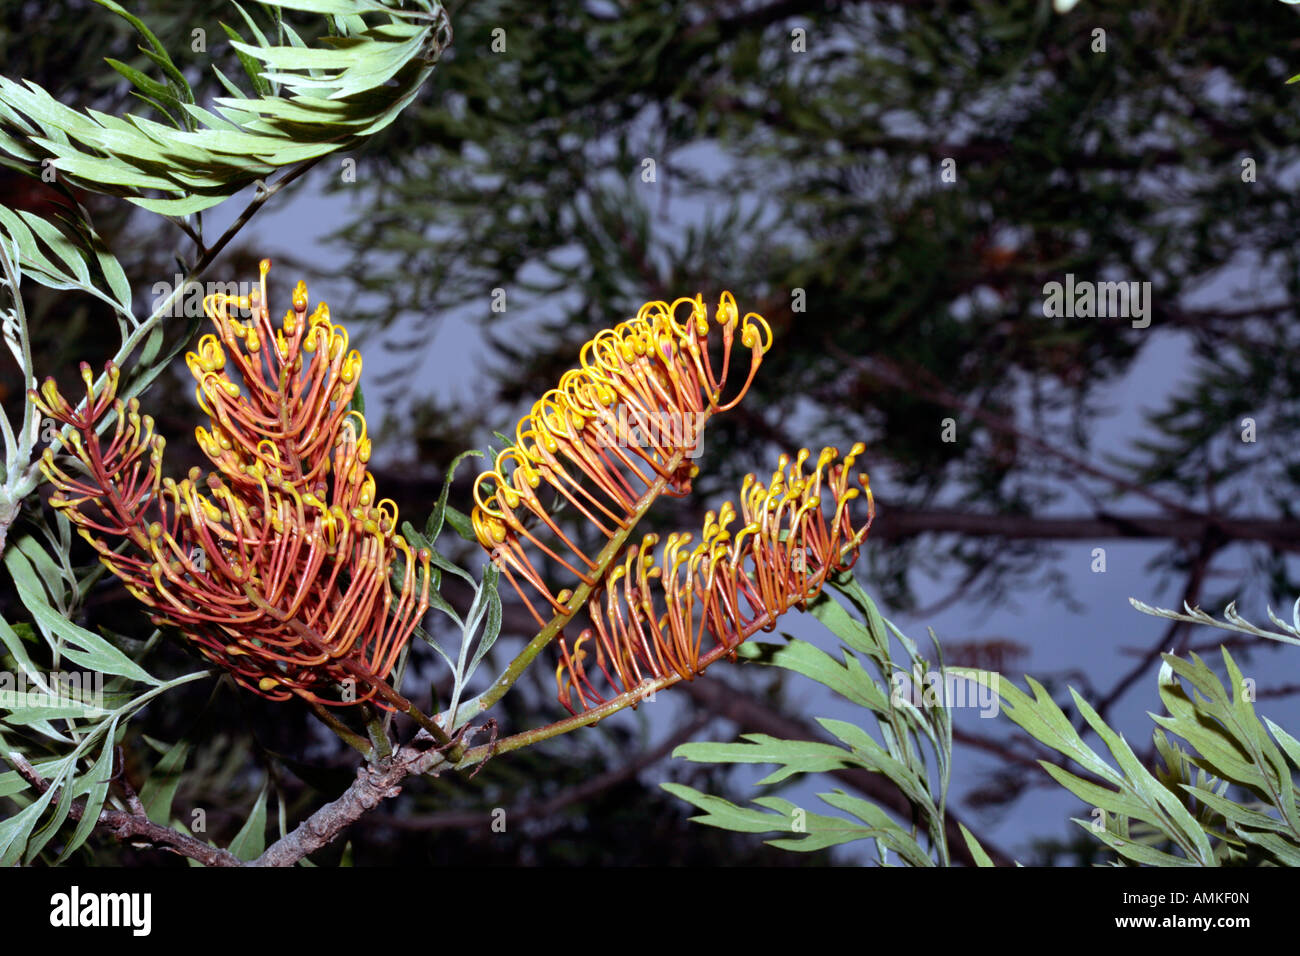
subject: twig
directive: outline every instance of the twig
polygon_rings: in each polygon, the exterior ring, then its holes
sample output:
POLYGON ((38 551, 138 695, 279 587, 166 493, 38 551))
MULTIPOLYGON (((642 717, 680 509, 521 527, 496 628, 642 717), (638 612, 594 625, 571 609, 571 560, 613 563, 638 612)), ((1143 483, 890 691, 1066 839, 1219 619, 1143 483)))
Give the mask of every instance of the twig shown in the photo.
MULTIPOLYGON (((609 770, 539 803, 525 803, 508 809, 507 814, 511 820, 535 819, 553 816, 567 806, 590 798, 635 776, 643 770, 659 762, 680 744, 688 740, 713 719, 712 714, 703 714, 696 717, 657 746, 642 753, 622 766, 609 770)), ((410 816, 383 820, 383 825, 406 830, 431 830, 468 828, 492 823, 493 813, 475 812, 438 813, 421 816, 410 816)))
MULTIPOLYGON (((128 812, 104 808, 100 813, 96 826, 111 832, 118 840, 143 839, 160 848, 168 850, 210 866, 241 866, 241 861, 226 850, 211 846, 188 835, 153 822, 139 812, 128 812)), ((5 757, 18 773, 42 794, 49 790, 50 785, 20 753, 12 752, 5 757)), ((85 800, 79 799, 72 802, 69 812, 71 820, 80 820, 85 812, 85 800)), ((133 802, 128 794, 128 802, 139 806, 138 796, 133 802)))
POLYGON ((309 702, 310 708, 315 715, 341 739, 350 746, 357 750, 365 759, 370 760, 374 751, 368 741, 360 735, 352 731, 322 705, 315 702, 309 702))
POLYGON ((346 828, 384 801, 401 794, 401 783, 407 776, 428 773, 446 764, 446 757, 431 745, 423 749, 418 744, 432 745, 430 735, 421 732, 412 743, 400 747, 387 766, 369 765, 357 769, 357 778, 340 797, 320 807, 297 827, 272 845, 249 865, 275 867, 291 866, 330 843, 346 828))

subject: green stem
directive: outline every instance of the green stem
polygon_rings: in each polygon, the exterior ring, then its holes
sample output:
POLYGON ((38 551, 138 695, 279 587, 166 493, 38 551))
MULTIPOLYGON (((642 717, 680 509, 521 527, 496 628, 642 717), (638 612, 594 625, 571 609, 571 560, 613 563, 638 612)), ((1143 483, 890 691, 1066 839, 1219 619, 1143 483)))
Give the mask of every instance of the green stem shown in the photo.
POLYGON ((391 743, 387 734, 386 723, 374 707, 367 703, 363 705, 367 732, 377 761, 385 761, 392 756, 391 743))
POLYGON ((350 729, 322 705, 313 701, 308 701, 309 706, 313 713, 342 740, 360 753, 368 760, 372 759, 373 749, 366 739, 350 729))
MULTIPOLYGON (((454 769, 463 769, 486 760, 488 757, 526 747, 597 722, 629 706, 645 700, 647 696, 676 683, 683 679, 676 673, 645 682, 634 689, 609 700, 595 708, 554 723, 506 737, 493 744, 483 745, 469 749, 454 769)), ((727 648, 719 648, 723 653, 727 648)))
MULTIPOLYGON (((591 724, 646 699, 651 694, 674 685, 685 678, 676 672, 651 680, 645 681, 637 687, 613 698, 590 710, 544 726, 509 736, 489 745, 483 745, 469 749, 455 765, 457 770, 482 762, 495 754, 510 752, 572 731, 591 724)), ((736 648, 779 617, 781 612, 770 613, 754 620, 733 645, 719 644, 700 658, 692 679, 721 657, 735 652, 736 648)), ((853 539, 842 544, 838 552, 841 560, 862 541, 863 532, 859 532, 853 539)), ((818 584, 819 591, 825 583, 828 572, 818 584)))

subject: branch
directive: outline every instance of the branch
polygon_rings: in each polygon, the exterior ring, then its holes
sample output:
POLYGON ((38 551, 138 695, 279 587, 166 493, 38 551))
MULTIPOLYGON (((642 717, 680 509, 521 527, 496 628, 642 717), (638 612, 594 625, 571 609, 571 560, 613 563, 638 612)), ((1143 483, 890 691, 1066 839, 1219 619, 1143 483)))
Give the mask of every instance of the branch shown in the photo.
MULTIPOLYGON (((589 799, 633 777, 670 754, 675 747, 689 740, 712 719, 711 714, 697 717, 656 747, 642 753, 622 766, 607 771, 539 803, 531 804, 525 803, 508 809, 507 816, 512 820, 538 819, 553 816, 567 806, 589 799)), ((471 811, 438 813, 385 820, 385 824, 401 829, 426 831, 448 829, 466 829, 490 824, 493 820, 493 812, 471 811)))
POLYGON ((1187 516, 1125 515, 1102 512, 1088 516, 1045 517, 1029 514, 972 513, 948 509, 912 510, 890 506, 878 497, 879 511, 870 536, 874 539, 903 539, 927 533, 945 533, 1033 540, 1086 540, 1109 538, 1196 541, 1218 532, 1227 541, 1259 541, 1283 551, 1300 551, 1300 521, 1257 517, 1230 518, 1195 514, 1187 516))
POLYGON ((1123 491, 1146 498, 1173 514, 1186 517, 1199 516, 1198 512, 1149 489, 1137 482, 1109 472, 1067 451, 1058 443, 1050 442, 1020 429, 1012 422, 969 402, 946 387, 929 370, 917 369, 910 374, 898 364, 879 357, 865 359, 848 354, 826 339, 826 349, 857 372, 915 396, 954 409, 996 431, 1014 436, 1017 440, 1061 461, 1078 473, 1091 475, 1123 491))
POLYGON ((339 798, 320 807, 292 831, 273 844, 249 866, 291 866, 330 843, 345 829, 383 801, 401 794, 401 781, 413 774, 424 774, 447 765, 446 759, 436 748, 432 736, 422 729, 411 743, 404 746, 385 764, 358 767, 356 779, 339 798))
MULTIPOLYGON (((209 866, 242 866, 241 861, 228 851, 202 842, 191 836, 153 822, 144 816, 138 798, 132 799, 134 792, 128 792, 128 799, 133 807, 141 808, 133 812, 105 809, 101 811, 96 826, 109 832, 119 840, 142 839, 153 845, 195 860, 209 866)), ((43 795, 51 786, 20 753, 12 752, 5 757, 18 773, 43 795)), ((85 799, 73 800, 69 813, 70 818, 75 821, 81 820, 85 812, 85 799)))

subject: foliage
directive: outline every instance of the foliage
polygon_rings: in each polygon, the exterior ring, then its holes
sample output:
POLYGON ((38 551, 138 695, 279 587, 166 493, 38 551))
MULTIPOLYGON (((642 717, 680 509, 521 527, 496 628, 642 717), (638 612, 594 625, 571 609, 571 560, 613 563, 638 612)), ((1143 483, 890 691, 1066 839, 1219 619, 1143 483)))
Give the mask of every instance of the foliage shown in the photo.
MULTIPOLYGON (((737 403, 721 401, 733 338, 752 354, 745 392, 772 337, 760 315, 741 315, 728 295, 718 310, 723 358, 716 373, 700 297, 682 325, 665 302, 648 303, 637 320, 604 332, 580 352, 585 368, 542 397, 516 445, 492 457, 495 507, 482 497, 469 517, 447 503, 454 460, 433 513, 420 533, 375 489, 359 381, 361 359, 323 303, 308 316, 306 284, 299 283, 282 324, 272 325, 263 259, 259 288, 246 296, 217 292, 202 299, 216 330, 185 356, 210 425, 195 434, 214 471, 177 482, 161 474, 165 441, 137 398, 195 332, 192 325, 163 356, 163 325, 186 283, 138 320, 125 271, 82 214, 65 217, 77 242, 34 211, 0 208, 0 260, 11 305, 4 330, 29 392, 21 427, 7 429, 6 533, 37 483, 31 460, 41 439, 40 472, 51 482, 58 532, 49 554, 26 536, 10 547, 7 563, 24 606, 45 633, 51 669, 66 661, 152 688, 107 707, 96 698, 61 697, 14 637, 6 640, 13 663, 41 692, 16 691, 3 712, 11 770, 4 792, 23 808, 3 823, 0 860, 68 859, 99 826, 121 838, 140 835, 202 864, 301 863, 398 789, 404 778, 481 767, 496 754, 543 742, 639 702, 644 687, 628 675, 646 669, 659 689, 698 672, 786 611, 814 599, 830 571, 853 564, 870 523, 856 528, 846 505, 862 493, 848 484, 858 445, 843 459, 827 448, 806 475, 807 452, 782 461, 769 486, 749 479, 739 513, 729 505, 706 524, 701 547, 677 560, 689 534, 669 539, 664 597, 673 626, 644 657, 626 634, 612 644, 605 629, 595 660, 620 693, 611 701, 599 697, 582 667, 584 634, 570 653, 559 632, 588 599, 610 594, 625 574, 636 628, 656 622, 649 596, 653 534, 619 558, 634 526, 661 492, 684 496, 699 469, 686 460, 697 437, 678 426, 665 446, 655 437, 660 413, 707 416, 737 403), (72 622, 79 603, 100 572, 72 566, 72 526, 160 628, 134 653, 143 660, 165 636, 178 636, 244 689, 277 702, 300 701, 367 762, 350 787, 291 832, 275 755, 245 817, 224 850, 172 815, 193 740, 149 744, 161 754, 138 794, 126 772, 126 719, 164 691, 209 675, 202 671, 156 680, 114 642, 72 622), (98 381, 83 361, 84 401, 70 402, 52 375, 38 389, 21 289, 24 274, 49 288, 93 294, 119 314, 120 347, 98 381), (546 526, 559 502, 542 502, 533 489, 544 483, 606 534, 597 559, 580 553, 580 591, 552 595, 535 569, 517 557, 519 537, 538 542, 513 511, 522 502, 546 526), (557 637, 570 684, 581 689, 581 714, 497 741, 497 720, 470 723, 509 692, 538 653, 557 637), (516 571, 547 595, 553 617, 514 660, 481 695, 466 701, 470 681, 501 633, 503 610, 497 587, 501 569, 517 587, 516 571), (416 632, 451 665, 450 705, 433 717, 399 691, 416 632), (447 524, 491 552, 481 581, 438 552, 438 537, 447 524), (418 626, 432 605, 461 631, 456 658, 418 626), (474 588, 471 606, 463 616, 439 593, 445 571, 474 588), (573 479, 574 471, 623 507, 619 517, 573 479), (279 803, 280 838, 266 843, 271 792, 279 803), (24 558, 53 571, 41 589, 24 558), (52 843, 69 817, 78 823, 72 839, 52 843), (415 721, 415 733, 404 740, 395 713, 415 721), (698 628, 692 616, 695 589, 705 592, 698 628), (718 646, 702 656, 699 644, 707 630, 718 646), (627 435, 627 417, 648 435, 627 435), (515 460, 512 488, 502 468, 515 460), (637 449, 647 474, 624 449, 637 449), (486 729, 489 743, 470 745, 486 729)), ((226 29, 256 94, 245 98, 214 63, 217 79, 231 93, 208 112, 153 30, 111 0, 97 1, 139 31, 161 82, 118 60, 108 62, 167 123, 62 106, 37 83, 0 82, 0 146, 27 176, 53 171, 58 189, 94 191, 169 217, 196 246, 188 277, 199 276, 260 205, 322 156, 380 131, 409 103, 450 36, 444 12, 426 2, 413 9, 360 0, 288 0, 270 9, 281 43, 273 46, 244 9, 235 5, 256 44, 226 29), (251 182, 260 187, 251 204, 214 246, 205 245, 199 214, 251 182), (280 9, 324 15, 333 33, 309 49, 280 9), (256 177, 287 170, 275 188, 256 177)))
MULTIPOLYGON (((818 722, 838 743, 778 739, 762 734, 745 734, 745 743, 693 743, 680 746, 673 754, 696 762, 777 764, 779 768, 758 782, 761 787, 791 778, 855 766, 885 776, 904 794, 915 812, 909 827, 902 826, 878 804, 838 789, 818 795, 826 804, 857 819, 813 814, 783 798, 766 796, 753 799, 762 810, 742 808, 729 801, 671 782, 662 786, 707 812, 698 822, 740 832, 781 832, 803 834, 766 841, 779 848, 803 852, 865 840, 874 841, 875 862, 886 865, 890 851, 909 866, 948 865, 951 859, 945 822, 952 749, 951 713, 946 705, 925 702, 924 696, 900 692, 900 676, 921 686, 924 675, 944 673, 940 648, 935 640, 936 662, 928 661, 910 639, 880 615, 875 604, 847 571, 830 580, 858 615, 854 618, 843 604, 824 594, 809 608, 843 644, 840 661, 805 640, 790 639, 785 645, 749 644, 742 653, 747 659, 788 669, 825 686, 870 713, 876 733, 848 721, 818 718, 818 722), (890 648, 895 639, 903 646, 904 658, 897 663, 890 648), (875 676, 863 667, 863 658, 870 664, 875 676)), ((973 852, 982 853, 971 834, 964 832, 973 852)))
MULTIPOLYGON (((165 325, 186 286, 179 286, 146 317, 137 316, 126 272, 95 228, 80 198, 86 190, 122 199, 170 219, 195 242, 195 257, 184 269, 195 280, 276 188, 261 181, 282 168, 289 182, 322 156, 354 144, 392 122, 426 79, 451 35, 442 7, 426 1, 407 8, 352 0, 292 0, 267 6, 278 42, 272 43, 251 15, 235 5, 254 43, 227 29, 257 94, 247 97, 213 65, 229 96, 217 98, 214 112, 198 105, 190 82, 149 25, 111 0, 100 0, 104 17, 119 16, 138 32, 158 78, 111 57, 107 63, 166 123, 131 112, 117 115, 65 106, 37 83, 0 78, 0 162, 23 175, 50 183, 66 200, 55 220, 41 212, 0 206, 0 288, 4 338, 28 389, 38 384, 23 288, 24 279, 69 294, 91 295, 115 312, 119 337, 116 355, 101 379, 83 373, 88 391, 85 422, 50 383, 44 421, 29 402, 18 425, 0 415, 6 447, 0 499, 0 547, 19 599, 35 625, 0 623, 4 651, 3 756, 14 768, 0 777, 0 792, 21 809, 0 823, 0 863, 67 860, 82 847, 109 807, 129 808, 135 792, 111 786, 121 779, 121 749, 128 724, 151 700, 210 673, 195 671, 164 679, 140 666, 162 636, 157 630, 142 645, 93 633, 74 620, 102 570, 74 566, 70 521, 59 513, 54 531, 44 528, 47 547, 31 535, 7 541, 7 533, 40 479, 34 451, 44 443, 43 459, 52 466, 65 447, 98 449, 97 432, 117 419, 119 439, 129 417, 133 436, 141 426, 134 399, 164 370, 198 325, 192 322, 172 349, 164 349, 165 325), (201 213, 256 181, 259 194, 232 228, 211 246, 204 243, 201 213), (281 15, 282 10, 316 14, 329 33, 311 47, 281 15), (74 665, 107 683, 92 687, 61 683, 65 670, 74 665), (70 815, 78 821, 71 835, 62 832, 70 815), (103 415, 117 392, 115 414, 103 415)), ((166 826, 176 780, 157 785, 152 777, 139 796, 141 813, 166 826)), ((232 853, 245 859, 260 852, 267 794, 264 790, 247 825, 232 842, 232 853)), ((90 475, 117 482, 143 452, 128 441, 122 462, 84 461, 90 475)), ((183 766, 188 743, 169 747, 154 772, 174 776, 183 766)), ((100 542, 108 567, 121 567, 121 549, 100 542)), ((78 480, 60 472, 67 492, 81 488, 78 480)))
MULTIPOLYGON (((1007 717, 1030 736, 1081 768, 1086 777, 1067 770, 1064 762, 1039 761, 1053 780, 1092 807, 1092 818, 1074 821, 1116 854, 1111 863, 1164 866, 1300 865, 1300 819, 1294 775, 1300 768, 1300 741, 1269 719, 1256 716, 1252 689, 1226 648, 1221 647, 1226 683, 1197 655, 1163 654, 1158 687, 1166 715, 1154 715, 1153 747, 1161 762, 1154 771, 1073 687, 1069 694, 1084 724, 1077 728, 1040 682, 1027 678, 1032 697, 991 671, 936 665, 947 688, 949 676, 998 694, 1007 717), (1090 729, 1106 747, 1111 760, 1086 743, 1081 732, 1090 729)), ((895 850, 906 865, 923 866, 949 862, 942 824, 952 746, 950 701, 939 691, 919 709, 897 692, 897 668, 889 658, 889 634, 902 643, 915 674, 930 673, 913 644, 881 616, 852 579, 835 582, 864 620, 852 619, 841 605, 824 597, 813 611, 845 645, 843 665, 807 642, 793 641, 780 648, 750 648, 747 656, 798 671, 870 711, 884 746, 864 728, 844 721, 818 720, 842 745, 747 735, 744 744, 686 744, 674 754, 699 762, 779 764, 759 785, 856 765, 885 775, 901 789, 928 835, 928 847, 916 844, 916 823, 909 832, 876 805, 838 791, 820 795, 829 805, 855 815, 862 823, 808 814, 787 800, 763 796, 753 801, 768 812, 754 810, 672 783, 663 786, 707 812, 696 821, 739 832, 806 831, 807 837, 770 840, 772 846, 796 850, 874 839, 879 863, 887 862, 883 847, 895 850), (923 732, 935 754, 937 773, 928 776, 914 746, 923 732), (868 676, 853 651, 871 658, 880 678, 868 676)), ((1269 612, 1282 640, 1296 644, 1300 619, 1286 625, 1269 612)), ((1225 627, 1275 636, 1246 622, 1229 607, 1225 627)), ((980 865, 992 864, 965 827, 961 830, 980 865)), ((1191 607, 1182 617, 1200 624, 1217 622, 1191 607)), ((1167 618, 1181 615, 1135 603, 1140 608, 1167 618)))

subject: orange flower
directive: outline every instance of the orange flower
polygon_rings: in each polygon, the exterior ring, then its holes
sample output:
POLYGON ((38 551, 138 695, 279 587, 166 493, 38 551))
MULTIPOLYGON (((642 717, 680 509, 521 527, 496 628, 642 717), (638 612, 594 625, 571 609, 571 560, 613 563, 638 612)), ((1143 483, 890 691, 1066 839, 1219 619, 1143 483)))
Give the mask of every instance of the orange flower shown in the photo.
MULTIPOLYGON (((645 535, 639 548, 629 548, 623 565, 613 566, 586 606, 594 624, 596 664, 616 694, 630 693, 645 681, 666 677, 689 680, 759 630, 771 630, 782 613, 816 598, 830 573, 851 567, 875 515, 867 476, 858 476, 867 498, 867 521, 855 529, 848 505, 860 492, 848 484, 851 466, 864 447, 857 443, 841 464, 836 449, 824 448, 811 475, 802 474, 809 452, 803 448, 792 465, 784 454, 767 487, 747 474, 742 489, 739 531, 729 530, 738 515, 730 501, 707 514, 700 544, 688 551, 691 534, 669 534, 660 566, 654 562, 658 535, 645 535), (834 509, 829 523, 824 513, 823 496, 828 493, 834 509), (713 646, 704 646, 706 631, 713 646)), ((556 671, 559 701, 573 713, 573 696, 582 710, 605 702, 588 677, 584 644, 594 636, 590 627, 579 636, 572 653, 561 638, 561 662, 556 671)))
POLYGON ((869 507, 867 523, 855 528, 847 506, 861 491, 849 487, 849 468, 864 446, 856 445, 841 464, 834 448, 822 451, 811 474, 802 473, 810 452, 802 451, 792 465, 784 455, 768 487, 748 476, 742 490, 741 529, 731 536, 737 513, 732 504, 708 516, 700 545, 688 551, 691 535, 669 535, 661 568, 654 563, 655 535, 649 535, 618 564, 615 550, 658 494, 686 495, 698 469, 692 462, 705 420, 735 405, 745 394, 773 338, 765 321, 753 312, 740 319, 733 296, 724 292, 717 310, 719 371, 710 355, 709 324, 701 297, 646 303, 635 318, 596 335, 580 352, 581 367, 566 373, 517 425, 516 440, 476 482, 473 522, 479 541, 512 582, 543 629, 548 625, 520 583, 525 581, 548 603, 547 613, 562 623, 573 608, 570 590, 552 593, 543 573, 562 569, 590 591, 587 606, 595 627, 582 632, 571 652, 562 636, 556 678, 561 702, 573 713, 605 702, 586 670, 589 648, 615 695, 632 692, 647 679, 689 679, 758 630, 772 628, 779 615, 816 597, 829 574, 852 565, 874 515, 869 486, 861 476, 869 507), (555 503, 575 510, 606 545, 593 557, 551 518, 555 503), (748 375, 734 397, 723 398, 736 333, 750 353, 748 375), (829 522, 823 512, 823 494, 835 505, 829 522), (683 305, 690 315, 676 318, 683 305))
POLYGON ((580 350, 581 367, 564 373, 557 388, 547 391, 516 427, 516 443, 499 455, 493 469, 478 476, 472 520, 479 542, 492 553, 541 626, 546 622, 520 585, 520 577, 548 601, 548 615, 563 612, 563 601, 548 588, 528 552, 535 550, 590 587, 598 562, 557 526, 541 496, 545 492, 580 514, 607 541, 633 525, 648 502, 661 493, 685 496, 698 469, 692 462, 703 425, 715 413, 732 407, 744 396, 771 341, 771 332, 763 318, 752 313, 740 318, 733 296, 724 292, 716 312, 721 356, 717 372, 710 354, 710 325, 701 297, 646 303, 633 319, 599 333, 580 350), (723 401, 736 333, 750 353, 748 376, 735 395, 723 401), (690 314, 679 320, 676 316, 684 305, 690 314), (540 523, 550 534, 534 529, 540 523))
POLYGON ((331 323, 324 302, 308 315, 306 286, 299 282, 281 326, 272 326, 266 303, 267 260, 262 260, 259 288, 246 297, 209 295, 203 307, 217 329, 185 357, 210 426, 196 428, 199 446, 217 469, 204 479, 197 467, 181 482, 159 476, 164 444, 135 399, 115 399, 120 371, 109 362, 107 387, 96 396, 89 367, 82 363, 87 402, 74 410, 49 378, 30 398, 43 413, 74 428, 68 443, 86 475, 69 475, 46 449, 41 468, 57 489, 50 503, 64 512, 133 595, 150 609, 153 623, 177 627, 204 656, 229 671, 239 684, 270 699, 284 700, 294 695, 323 704, 346 705, 372 699, 387 709, 377 692, 428 606, 429 553, 413 553, 397 530, 398 512, 391 500, 376 501, 375 479, 366 470, 371 448, 362 414, 348 410, 362 364, 343 327, 331 323), (100 421, 111 406, 118 418, 111 441, 98 435, 100 421), (230 305, 252 314, 245 322, 231 315, 230 305), (126 539, 120 555, 107 539, 126 539), (401 587, 394 595, 393 573, 400 573, 401 587))

